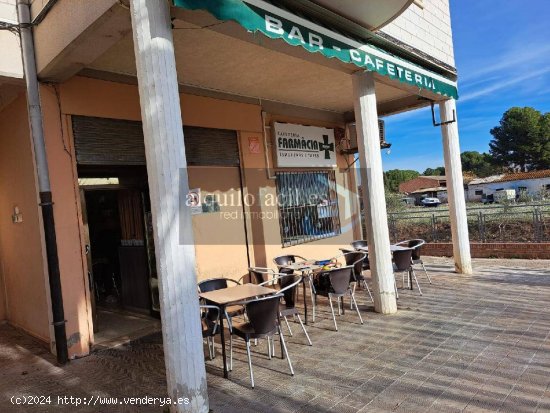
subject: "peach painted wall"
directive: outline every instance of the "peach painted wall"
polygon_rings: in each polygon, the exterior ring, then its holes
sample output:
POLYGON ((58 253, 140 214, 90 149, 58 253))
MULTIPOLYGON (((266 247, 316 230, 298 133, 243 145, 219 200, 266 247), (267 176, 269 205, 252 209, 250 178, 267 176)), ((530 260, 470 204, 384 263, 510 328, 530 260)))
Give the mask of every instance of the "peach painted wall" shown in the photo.
MULTIPOLYGON (((265 169, 261 173, 251 172, 250 168, 265 168, 265 159, 263 151, 263 130, 260 106, 191 95, 180 94, 184 125, 236 130, 241 132, 241 142, 244 177, 250 191, 254 190, 259 193, 260 188, 268 193, 275 193, 274 181, 266 178, 265 169), (259 137, 262 150, 260 154, 250 154, 247 149, 249 136, 259 137)), ((71 114, 133 120, 141 120, 137 86, 80 77, 75 77, 61 86, 62 110, 64 114, 71 114)), ((256 265, 270 263, 273 256, 291 252, 313 257, 323 257, 336 255, 339 251, 337 246, 344 246, 361 235, 352 221, 357 218, 355 200, 339 198, 342 234, 337 237, 289 248, 282 248, 281 244, 278 220, 269 220, 249 222, 250 242, 257 244, 250 249, 252 262, 256 265), (264 241, 268 243, 267 247, 263 248, 264 241), (342 206, 348 204, 348 210, 342 206)), ((330 127, 340 127, 344 125, 305 119, 284 117, 275 115, 271 119, 267 119, 268 123, 274 120, 330 127)), ((355 189, 355 182, 352 174, 337 172, 337 183, 341 189, 355 189)), ((345 159, 339 155, 338 160, 340 168, 348 167, 345 159)), ((277 212, 272 208, 271 213, 277 212)))
MULTIPOLYGON (((138 91, 137 86, 86 78, 80 77, 75 77, 60 86, 62 102, 62 112, 66 114, 132 120, 141 120, 138 91)), ((235 130, 262 131, 260 106, 185 94, 180 94, 184 125, 190 126, 205 127, 235 130)))
MULTIPOLYGON (((82 275, 87 273, 83 252, 83 241, 80 237, 81 222, 80 208, 70 124, 70 115, 79 115, 131 120, 141 120, 137 86, 80 77, 74 77, 58 87, 58 99, 52 86, 42 86, 42 96, 49 164, 55 166, 52 170, 52 188, 56 209, 56 224, 66 313, 69 321, 67 327, 70 342, 74 342, 70 355, 83 354, 89 350, 87 346, 92 336, 87 283, 82 275)), ((254 155, 248 153, 248 137, 252 136, 262 138, 262 122, 260 106, 191 95, 181 94, 181 101, 184 125, 236 130, 240 131, 244 168, 265 168, 264 154, 254 155)), ((338 253, 337 245, 345 245, 355 238, 351 229, 336 238, 287 249, 281 249, 278 221, 260 221, 248 222, 251 236, 251 258, 254 265, 271 264, 271 259, 276 255, 292 252, 312 257, 332 256, 338 253), (264 248, 263 242, 271 244, 264 248)), ((265 172, 245 175, 245 184, 254 192, 263 188, 269 192, 275 192, 274 181, 266 179, 265 172)), ((338 183, 347 188, 354 188, 355 183, 349 182, 350 174, 337 174, 338 183)), ((341 218, 343 229, 350 220, 341 207, 341 218)), ((345 162, 343 158, 339 160, 344 167, 345 162)))
POLYGON ((1 300, 5 302, 5 316, 11 324, 44 341, 50 342, 48 293, 46 288, 45 269, 37 188, 33 155, 29 129, 25 96, 20 96, 0 113, 0 263, 5 291, 0 291, 1 300), (15 224, 11 221, 15 205, 19 208, 24 222, 15 224))
MULTIPOLYGON (((53 197, 56 204, 55 215, 60 267, 63 289, 64 305, 67 321, 67 332, 70 356, 82 355, 89 352, 89 346, 93 338, 88 284, 85 276, 87 272, 81 236, 80 199, 78 189, 76 167, 70 124, 70 115, 79 115, 131 120, 141 120, 138 91, 136 86, 79 77, 75 77, 55 89, 51 86, 42 86, 41 91, 44 119, 44 125, 48 159, 51 169, 50 175, 53 197)), ((240 130, 261 130, 261 120, 259 107, 252 105, 189 95, 181 95, 185 125, 240 130)))

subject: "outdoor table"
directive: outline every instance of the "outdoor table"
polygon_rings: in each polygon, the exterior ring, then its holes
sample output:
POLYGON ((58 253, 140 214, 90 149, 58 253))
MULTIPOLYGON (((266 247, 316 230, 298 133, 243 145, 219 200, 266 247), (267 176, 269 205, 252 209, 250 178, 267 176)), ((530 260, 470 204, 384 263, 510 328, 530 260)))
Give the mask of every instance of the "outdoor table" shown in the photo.
MULTIPOLYGON (((407 250, 411 248, 404 247, 397 245, 390 245, 390 251, 393 253, 395 251, 407 250)), ((412 273, 413 272, 409 271, 409 280, 410 290, 413 290, 413 286, 412 273)), ((358 248, 359 251, 367 252, 368 254, 368 246, 362 248, 358 248)))
POLYGON ((311 274, 315 271, 320 270, 323 266, 315 264, 318 261, 314 260, 307 260, 309 261, 304 261, 281 266, 301 273, 303 277, 302 282, 303 291, 304 311, 305 324, 308 325, 308 314, 306 294, 306 289, 305 280, 307 277, 311 284, 311 274))
POLYGON ((223 370, 224 378, 228 378, 228 374, 226 356, 224 325, 224 317, 225 309, 228 305, 260 296, 270 295, 276 292, 273 289, 249 283, 247 284, 234 286, 199 294, 199 297, 214 305, 220 306, 220 323, 223 366, 223 370))

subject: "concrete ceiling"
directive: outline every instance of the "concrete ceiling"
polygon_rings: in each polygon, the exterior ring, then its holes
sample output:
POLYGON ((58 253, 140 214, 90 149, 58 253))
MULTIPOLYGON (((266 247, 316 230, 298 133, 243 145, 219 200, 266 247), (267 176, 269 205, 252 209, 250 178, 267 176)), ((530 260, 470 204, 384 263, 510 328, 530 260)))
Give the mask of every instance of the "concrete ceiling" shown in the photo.
MULTIPOLYGON (((259 34, 251 42, 221 33, 207 28, 201 28, 182 21, 175 21, 174 37, 176 48, 176 59, 179 81, 183 85, 218 91, 241 96, 288 103, 300 106, 345 113, 353 110, 351 75, 347 72, 279 52, 262 46, 268 40, 259 34)), ((129 33, 87 67, 93 70, 135 76, 136 72, 132 37, 129 33)), ((410 91, 399 89, 378 81, 376 87, 378 103, 386 104, 393 102, 407 101, 409 106, 418 105, 416 97, 412 97, 410 91)))

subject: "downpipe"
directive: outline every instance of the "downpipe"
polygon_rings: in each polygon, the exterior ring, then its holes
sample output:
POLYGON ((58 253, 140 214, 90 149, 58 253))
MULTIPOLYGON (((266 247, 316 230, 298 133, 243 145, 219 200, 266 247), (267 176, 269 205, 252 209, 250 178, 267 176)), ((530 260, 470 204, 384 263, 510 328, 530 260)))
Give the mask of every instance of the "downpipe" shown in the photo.
POLYGON ((63 364, 68 363, 68 352, 61 283, 52 198, 43 129, 43 123, 36 67, 32 27, 30 16, 30 8, 28 0, 17 0, 17 10, 20 27, 21 44, 27 95, 27 100, 32 141, 34 150, 41 210, 42 214, 46 251, 50 291, 56 352, 58 363, 63 364))

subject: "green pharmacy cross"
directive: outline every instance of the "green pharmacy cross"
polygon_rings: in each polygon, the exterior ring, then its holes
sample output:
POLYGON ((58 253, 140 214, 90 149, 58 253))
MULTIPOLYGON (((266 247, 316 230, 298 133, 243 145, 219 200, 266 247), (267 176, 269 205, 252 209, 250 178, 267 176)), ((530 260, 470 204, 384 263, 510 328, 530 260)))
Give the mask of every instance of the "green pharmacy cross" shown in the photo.
POLYGON ((325 159, 329 160, 331 157, 330 152, 334 152, 334 143, 329 143, 329 136, 327 135, 323 135, 323 140, 324 142, 319 145, 319 150, 325 152, 325 159))

